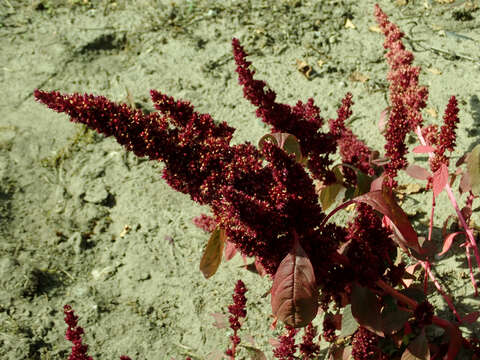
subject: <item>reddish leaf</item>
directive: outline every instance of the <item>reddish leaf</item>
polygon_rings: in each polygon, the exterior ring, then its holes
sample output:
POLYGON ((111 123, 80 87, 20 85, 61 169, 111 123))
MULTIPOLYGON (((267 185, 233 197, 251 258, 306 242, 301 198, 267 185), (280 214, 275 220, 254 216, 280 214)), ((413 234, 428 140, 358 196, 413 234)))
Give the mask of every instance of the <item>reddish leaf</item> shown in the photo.
POLYGON ((388 117, 390 108, 388 107, 381 112, 379 121, 378 123, 378 127, 380 131, 380 133, 383 133, 385 130, 386 126, 388 122, 388 117))
POLYGON ((226 328, 227 326, 227 317, 225 314, 217 313, 213 313, 209 314, 214 318, 215 321, 214 322, 212 325, 217 328, 220 329, 226 328))
POLYGON ((259 260, 255 258, 255 260, 254 264, 256 269, 258 273, 261 277, 264 277, 267 273, 265 269, 259 260))
POLYGON ((375 294, 369 289, 356 284, 353 287, 351 297, 351 308, 352 314, 358 323, 360 325, 375 333, 380 336, 384 336, 382 328, 382 321, 380 311, 380 305, 375 294))
POLYGON ((386 188, 379 190, 371 191, 352 200, 368 204, 387 217, 395 226, 398 231, 398 239, 402 245, 409 247, 422 254, 418 240, 417 234, 410 223, 407 216, 401 208, 396 202, 391 193, 386 188))
POLYGON ((307 255, 296 239, 290 252, 281 262, 275 274, 271 294, 271 304, 273 314, 286 324, 295 327, 303 327, 307 325, 315 318, 318 308, 318 292, 313 267, 307 255))
POLYGON ((459 187, 460 194, 467 193, 472 190, 471 182, 468 173, 463 173, 461 177, 459 187))
POLYGON ((431 175, 431 173, 426 169, 420 166, 412 164, 408 166, 405 170, 408 175, 416 179, 423 180, 427 180, 431 175))
POLYGON ((440 168, 433 174, 433 189, 434 197, 437 197, 443 190, 447 184, 448 180, 448 169, 446 165, 442 164, 440 168))
POLYGON ((382 328, 385 333, 386 334, 390 335, 402 329, 405 323, 410 317, 410 313, 399 308, 396 302, 392 297, 386 297, 383 299, 384 303, 383 309, 381 314, 382 318, 382 328))
POLYGON ((382 186, 384 177, 383 175, 373 180, 370 185, 370 191, 382 190, 382 186))
POLYGON ((479 311, 475 311, 461 318, 461 322, 464 323, 472 324, 472 323, 476 322, 480 315, 480 313, 479 311))
POLYGON ((246 349, 249 354, 250 358, 250 360, 267 360, 267 358, 264 353, 260 350, 252 346, 240 345, 241 346, 246 349))
POLYGON ((235 246, 232 242, 228 241, 225 241, 225 245, 226 244, 224 253, 226 261, 228 261, 232 259, 235 255, 237 251, 235 246))
POLYGON ((410 342, 407 348, 402 355, 401 360, 430 360, 430 352, 424 328, 421 332, 414 340, 410 342))
POLYGON ((420 145, 416 147, 413 150, 414 153, 427 153, 434 152, 434 148, 430 146, 425 145, 420 145))
POLYGON ((209 279, 208 278, 215 274, 221 262, 224 243, 223 229, 217 227, 212 233, 210 237, 205 250, 202 256, 200 263, 200 269, 203 274, 205 278, 209 279))
POLYGON ((467 161, 467 168, 468 178, 469 178, 472 191, 476 196, 480 195, 480 144, 474 147, 474 148, 468 156, 467 161))
POLYGON ((441 256, 445 254, 450 248, 452 244, 455 237, 460 234, 464 233, 463 231, 459 231, 459 232, 452 233, 445 237, 443 244, 442 251, 437 255, 440 256, 441 256))

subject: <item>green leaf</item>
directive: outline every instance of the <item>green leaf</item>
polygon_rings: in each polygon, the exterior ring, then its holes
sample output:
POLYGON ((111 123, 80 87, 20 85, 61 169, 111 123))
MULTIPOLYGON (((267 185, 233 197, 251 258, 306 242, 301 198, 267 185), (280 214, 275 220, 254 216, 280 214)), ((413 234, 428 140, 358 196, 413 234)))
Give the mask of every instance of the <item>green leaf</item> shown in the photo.
POLYGON ((424 329, 422 329, 421 333, 414 339, 409 344, 407 348, 402 355, 401 360, 430 360, 430 353, 428 344, 424 329))
POLYGON ((468 157, 467 164, 467 170, 472 190, 474 195, 479 196, 480 194, 480 144, 476 146, 471 152, 468 157))
POLYGON ((320 193, 319 197, 323 212, 324 211, 326 211, 330 206, 336 202, 338 196, 342 189, 344 189, 343 185, 342 185, 338 183, 334 183, 332 184, 327 186, 320 191, 320 193))
MULTIPOLYGON (((295 136, 291 134, 287 134, 287 136, 283 144, 283 148, 286 152, 290 154, 294 154, 297 162, 301 162, 303 158, 299 141, 298 140, 295 136)), ((285 132, 281 134, 285 135, 285 132)))

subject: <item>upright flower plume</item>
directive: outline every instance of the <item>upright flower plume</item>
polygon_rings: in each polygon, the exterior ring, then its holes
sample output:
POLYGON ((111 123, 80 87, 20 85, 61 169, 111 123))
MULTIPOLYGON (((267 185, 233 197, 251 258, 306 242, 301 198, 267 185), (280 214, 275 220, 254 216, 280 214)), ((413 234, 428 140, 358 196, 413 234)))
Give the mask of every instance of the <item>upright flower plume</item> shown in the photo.
POLYGON ((457 101, 454 95, 452 96, 447 105, 443 119, 444 123, 441 128, 435 146, 434 156, 431 160, 430 166, 433 172, 437 171, 441 164, 445 164, 448 168, 449 162, 449 158, 445 154, 445 150, 453 151, 456 143, 456 133, 455 133, 459 120, 458 116, 459 110, 457 101))
POLYGON ((84 331, 82 327, 78 326, 78 316, 75 315, 73 310, 70 305, 64 305, 64 312, 65 316, 64 320, 67 325, 66 335, 66 339, 72 342, 73 346, 68 360, 93 360, 93 358, 87 355, 88 345, 83 344, 82 337, 84 331))
POLYGON ((314 264, 319 279, 324 279, 333 264, 322 260, 334 253, 344 232, 332 225, 322 231, 315 229, 325 216, 318 203, 313 181, 303 167, 290 155, 271 143, 266 143, 261 152, 249 143, 229 146, 234 130, 225 123, 215 124, 210 115, 197 113, 188 102, 174 99, 155 90, 151 90, 151 97, 159 113, 144 114, 139 110, 132 109, 125 104, 116 104, 101 96, 59 93, 36 90, 34 94, 36 99, 56 111, 68 114, 73 122, 81 122, 103 134, 116 137, 117 141, 139 156, 145 156, 165 163, 163 177, 172 188, 188 195, 199 204, 211 206, 216 223, 223 228, 228 238, 244 255, 255 256, 268 273, 272 275, 293 244, 292 229, 296 230, 303 248, 312 252, 318 261, 314 264), (268 162, 264 166, 262 157, 268 162))
MULTIPOLYGON (((372 152, 352 131, 352 130, 346 127, 345 122, 351 116, 352 112, 351 108, 353 104, 351 93, 347 93, 342 102, 342 104, 337 111, 337 118, 328 120, 331 134, 335 137, 343 163, 351 165, 357 168, 368 175, 374 175, 374 170, 370 164, 372 152)), ((351 182, 356 181, 355 174, 351 169, 345 169, 344 171, 347 178, 351 182)))
POLYGON ((247 300, 245 296, 247 289, 245 285, 242 280, 238 280, 234 290, 234 294, 232 296, 234 304, 228 307, 228 311, 232 315, 229 317, 230 327, 234 332, 234 333, 230 338, 232 342, 232 346, 226 351, 226 355, 230 356, 232 360, 235 358, 236 348, 240 342, 240 338, 237 333, 241 326, 240 322, 241 318, 245 318, 247 314, 246 307, 246 302, 247 300))
MULTIPOLYGON (((93 360, 93 358, 87 355, 88 345, 83 344, 82 335, 85 333, 82 327, 78 326, 78 319, 70 305, 64 305, 64 312, 65 316, 64 320, 67 325, 66 335, 66 339, 73 343, 70 356, 69 356, 68 360, 93 360)), ((125 355, 120 356, 120 360, 131 360, 131 358, 125 355)))
POLYGON ((234 58, 237 65, 236 71, 238 75, 239 83, 243 87, 244 97, 257 107, 256 115, 266 123, 272 126, 272 132, 281 132, 293 134, 299 140, 303 155, 309 158, 308 167, 316 178, 328 184, 335 181, 335 175, 327 168, 333 162, 329 159, 329 155, 335 153, 336 149, 335 139, 328 133, 322 133, 321 128, 324 121, 320 114, 319 108, 314 105, 314 101, 311 97, 305 104, 300 101, 294 106, 275 102, 276 94, 272 89, 266 89, 267 85, 264 81, 254 79, 255 71, 250 69, 251 62, 246 60, 247 55, 236 37, 232 41, 234 58))
POLYGON ((377 22, 385 37, 384 47, 389 50, 385 56, 390 67, 387 78, 390 82, 389 97, 391 106, 388 123, 385 135, 386 141, 385 149, 386 155, 390 160, 385 167, 385 183, 390 187, 396 186, 395 178, 399 169, 406 167, 407 163, 405 156, 407 152, 405 140, 408 133, 415 130, 416 126, 421 126, 423 119, 420 111, 426 107, 428 92, 427 88, 418 84, 418 79, 420 68, 412 66, 413 54, 405 49, 401 39, 404 35, 396 25, 388 20, 387 16, 377 4, 374 11, 377 22))

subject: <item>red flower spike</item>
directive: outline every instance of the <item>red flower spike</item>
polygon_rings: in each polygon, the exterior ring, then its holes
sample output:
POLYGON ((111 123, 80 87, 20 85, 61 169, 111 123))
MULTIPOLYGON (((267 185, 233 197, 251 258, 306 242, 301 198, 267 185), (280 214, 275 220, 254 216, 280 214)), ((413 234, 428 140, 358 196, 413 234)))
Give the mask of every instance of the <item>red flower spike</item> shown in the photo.
MULTIPOLYGON (((351 93, 347 93, 345 97, 342 101, 342 105, 337 111, 337 119, 330 119, 329 122, 330 132, 335 136, 343 163, 351 165, 357 168, 368 175, 374 175, 374 170, 370 164, 370 160, 372 152, 367 146, 354 135, 352 131, 345 126, 345 121, 352 115, 351 106, 353 105, 351 93)), ((356 178, 354 172, 352 175, 352 169, 347 169, 346 174, 356 182, 356 178)))
POLYGON ((388 16, 376 4, 374 13, 380 28, 386 37, 384 47, 389 50, 385 56, 390 67, 390 71, 387 77, 390 83, 389 93, 391 107, 388 124, 385 135, 386 141, 385 149, 386 155, 391 161, 385 165, 385 175, 384 183, 389 187, 395 187, 397 172, 407 166, 407 162, 405 156, 407 152, 405 141, 407 134, 422 124, 421 110, 426 107, 426 101, 428 97, 428 92, 426 88, 418 85, 418 78, 420 67, 412 67, 413 54, 406 50, 401 40, 404 35, 396 25, 388 20, 388 16))
POLYGON ((229 318, 230 326, 234 333, 230 338, 232 342, 231 348, 227 349, 225 353, 226 355, 230 356, 231 359, 235 359, 236 349, 240 342, 240 338, 237 334, 238 330, 242 327, 240 322, 241 318, 245 318, 247 314, 246 307, 246 299, 245 294, 247 290, 244 283, 240 280, 238 280, 234 290, 234 294, 232 296, 234 304, 229 306, 228 310, 231 315, 229 318))
POLYGON ((286 330, 287 330, 289 334, 280 336, 279 340, 279 344, 273 351, 274 356, 279 359, 284 360, 295 360, 295 354, 297 347, 295 344, 295 336, 298 330, 290 326, 286 326, 286 330))
POLYGON ((442 164, 448 167, 449 163, 449 158, 445 154, 445 150, 453 151, 455 146, 456 138, 455 130, 457 129, 457 125, 459 121, 458 115, 459 111, 458 104, 454 95, 450 99, 445 111, 444 118, 444 123, 441 127, 436 146, 434 152, 435 156, 430 160, 430 165, 432 172, 436 172, 440 168, 442 164))
POLYGON ((266 123, 272 126, 271 133, 281 132, 292 134, 299 140, 304 157, 310 157, 308 167, 316 178, 328 184, 335 181, 335 176, 328 168, 332 163, 329 156, 336 151, 335 139, 330 134, 321 132, 321 128, 324 121, 320 114, 319 108, 314 105, 314 101, 311 97, 305 104, 300 101, 294 106, 275 102, 276 96, 275 91, 267 89, 267 84, 263 81, 254 79, 255 71, 249 69, 251 62, 246 60, 247 55, 237 38, 233 38, 232 44, 235 61, 237 65, 238 81, 243 87, 244 97, 257 107, 256 115, 266 123))
POLYGON ((78 316, 75 315, 73 310, 70 305, 64 305, 64 312, 65 316, 64 320, 67 325, 66 335, 66 339, 70 341, 73 344, 70 356, 69 356, 68 360, 93 360, 93 358, 87 355, 88 345, 82 343, 82 335, 85 333, 82 327, 78 326, 78 316))
POLYGON ((319 345, 314 343, 314 339, 317 334, 317 328, 310 323, 304 330, 304 334, 302 338, 302 342, 300 345, 300 352, 303 356, 302 358, 306 360, 313 359, 319 355, 320 347, 319 345))

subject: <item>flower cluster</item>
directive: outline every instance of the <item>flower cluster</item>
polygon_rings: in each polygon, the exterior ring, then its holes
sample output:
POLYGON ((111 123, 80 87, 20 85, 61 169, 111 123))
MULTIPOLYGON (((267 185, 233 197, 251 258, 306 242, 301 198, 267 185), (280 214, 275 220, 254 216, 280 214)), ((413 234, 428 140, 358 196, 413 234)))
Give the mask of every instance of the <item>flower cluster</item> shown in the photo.
POLYGON ((234 290, 234 294, 232 295, 233 301, 233 305, 228 306, 228 310, 231 315, 229 318, 230 328, 235 332, 230 338, 232 342, 232 347, 226 351, 226 355, 230 356, 234 358, 236 350, 236 346, 240 343, 240 337, 236 334, 241 327, 240 319, 245 318, 247 313, 246 308, 246 299, 245 294, 247 290, 244 283, 240 280, 238 280, 234 290))
POLYGON ((252 63, 246 60, 247 55, 236 37, 232 41, 234 58, 237 65, 236 71, 238 74, 239 84, 243 86, 244 97, 257 107, 256 115, 266 123, 272 126, 272 132, 282 132, 295 135, 300 141, 303 156, 309 157, 308 168, 316 178, 327 184, 335 181, 335 176, 327 167, 333 163, 329 158, 330 154, 335 153, 336 149, 335 139, 331 134, 320 132, 324 121, 320 114, 319 108, 314 105, 314 101, 311 97, 305 104, 300 101, 294 106, 275 102, 276 94, 272 89, 264 89, 268 86, 264 81, 254 79, 255 71, 248 68, 252 63))
MULTIPOLYGON (((335 136, 341 157, 344 164, 348 164, 353 166, 365 173, 371 176, 375 174, 374 170, 370 163, 372 152, 352 131, 352 130, 346 127, 345 123, 352 113, 351 107, 353 104, 351 93, 347 93, 342 102, 342 104, 337 111, 337 118, 328 120, 331 134, 335 136)), ((351 183, 355 184, 355 173, 350 169, 346 169, 343 171, 351 176, 345 176, 351 179, 351 183)))
POLYGON ((381 220, 370 206, 363 204, 358 204, 356 211, 356 217, 348 226, 348 233, 346 237, 347 245, 343 252, 350 260, 353 270, 359 283, 370 287, 374 286, 374 284, 393 263, 389 255, 395 250, 395 246, 390 237, 392 233, 381 226, 381 220))
POLYGON ((391 160, 385 167, 385 183, 390 187, 396 187, 395 177, 398 171, 407 165, 406 155, 407 149, 405 141, 408 133, 415 130, 416 126, 421 126, 423 119, 420 111, 426 107, 426 101, 428 97, 428 92, 427 88, 418 84, 420 68, 412 66, 413 54, 406 50, 401 40, 404 35, 396 25, 388 20, 388 16, 383 12, 379 6, 375 4, 375 14, 379 27, 385 35, 384 47, 389 50, 385 56, 390 67, 390 70, 387 77, 390 83, 389 94, 391 106, 388 124, 385 135, 386 140, 385 155, 391 160))
POLYGON ((387 355, 382 353, 382 352, 378 346, 378 336, 365 328, 366 327, 361 326, 355 333, 353 337, 352 344, 352 356, 354 360, 386 360, 388 359, 387 355))
POLYGON ((214 218, 205 214, 202 213, 201 215, 193 218, 192 221, 196 226, 200 228, 209 233, 213 232, 216 228, 216 224, 214 218))
POLYGON ((320 347, 319 345, 314 343, 315 338, 317 334, 317 328, 310 323, 307 326, 304 331, 304 334, 302 338, 302 342, 299 347, 300 349, 300 353, 302 354, 302 358, 306 360, 313 359, 319 355, 320 347))
POLYGON ((455 146, 456 138, 455 130, 459 121, 458 114, 459 113, 458 104, 455 96, 452 96, 447 105, 443 119, 444 123, 441 127, 440 132, 436 138, 434 156, 429 164, 433 172, 437 171, 441 164, 449 165, 449 158, 445 154, 445 150, 453 151, 455 146))
POLYGON ((290 326, 286 326, 287 334, 280 336, 278 345, 273 351, 274 356, 279 359, 284 360, 295 360, 295 354, 297 347, 295 343, 295 335, 297 334, 298 330, 290 326))
MULTIPOLYGON (((115 136, 120 143, 137 155, 165 162, 163 177, 174 190, 190 195, 193 200, 203 205, 210 204, 216 224, 223 228, 229 240, 245 255, 255 257, 269 274, 273 275, 281 261, 293 245, 292 229, 298 233, 302 247, 315 259, 314 268, 320 287, 327 274, 331 273, 333 264, 322 260, 333 256, 344 235, 342 228, 331 225, 321 231, 317 226, 325 216, 321 210, 313 181, 302 165, 296 162, 294 157, 271 143, 266 143, 261 152, 248 142, 234 146, 229 145, 234 129, 223 123, 216 125, 210 115, 197 113, 188 101, 177 100, 153 90, 151 96, 156 108, 160 113, 143 114, 140 110, 133 110, 124 104, 118 105, 101 96, 83 95, 78 94, 64 95, 55 91, 47 92, 36 90, 34 94, 36 99, 56 111, 68 114, 73 122, 81 122, 107 136, 115 136)), ((305 152, 322 156, 330 152, 322 150, 327 141, 321 135, 315 135, 321 123, 317 108, 310 102, 288 109, 290 125, 285 126, 287 110, 282 116, 281 111, 276 115, 285 119, 277 125, 296 134, 302 142, 305 152), (302 133, 304 125, 310 130, 302 133), (302 124, 294 125, 296 120, 302 124)), ((245 75, 250 73, 244 60, 245 54, 235 39, 234 50, 245 89, 255 89, 256 80, 245 75)), ((257 91, 249 95, 251 99, 259 97, 255 104, 261 103, 266 95, 257 91)), ((329 172, 326 168, 321 171, 325 176, 329 172)), ((342 284, 337 281, 336 287, 341 288, 342 284)), ((322 162, 324 167, 329 162, 322 162)))
POLYGON ((434 310, 432 305, 426 300, 420 303, 419 303, 414 312, 414 326, 421 329, 422 328, 428 325, 432 324, 432 319, 434 314, 434 310))
MULTIPOLYGON (((73 344, 69 360, 93 360, 93 358, 87 355, 88 345, 83 344, 82 337, 84 331, 82 327, 78 326, 78 316, 75 315, 74 311, 69 304, 64 305, 64 312, 65 316, 64 320, 67 325, 66 335, 66 339, 72 342, 73 344)), ((120 356, 120 360, 131 360, 131 358, 125 355, 120 356)))
POLYGON ((73 310, 70 305, 64 305, 64 312, 65 316, 64 320, 67 325, 66 335, 66 339, 72 342, 73 345, 69 360, 93 360, 93 358, 87 355, 88 345, 83 344, 82 337, 84 331, 82 327, 78 326, 78 316, 75 315, 73 310))

